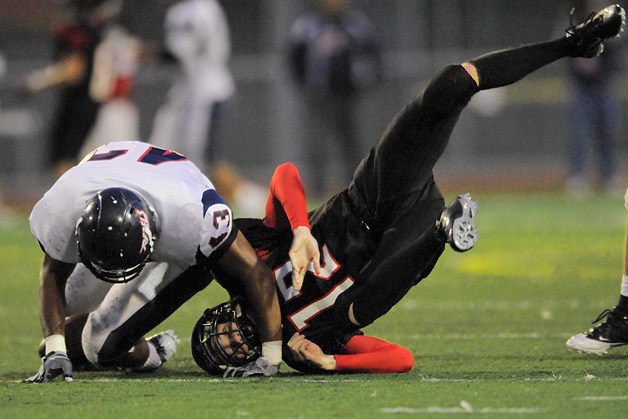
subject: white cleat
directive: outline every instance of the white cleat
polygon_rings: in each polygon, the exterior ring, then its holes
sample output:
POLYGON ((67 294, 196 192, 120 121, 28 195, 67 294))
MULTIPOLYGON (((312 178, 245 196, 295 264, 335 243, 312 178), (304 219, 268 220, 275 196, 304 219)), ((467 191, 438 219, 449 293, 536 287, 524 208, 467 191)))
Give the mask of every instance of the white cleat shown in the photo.
POLYGON ((166 330, 150 337, 147 340, 155 346, 163 364, 174 356, 180 343, 180 341, 178 337, 173 330, 166 330))

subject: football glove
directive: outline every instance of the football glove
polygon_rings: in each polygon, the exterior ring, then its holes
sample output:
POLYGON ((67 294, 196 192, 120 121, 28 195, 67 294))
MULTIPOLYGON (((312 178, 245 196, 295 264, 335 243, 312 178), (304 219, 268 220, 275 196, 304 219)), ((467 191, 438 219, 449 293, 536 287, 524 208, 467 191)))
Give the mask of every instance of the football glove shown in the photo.
POLYGON ((270 364, 268 360, 262 356, 253 361, 240 367, 228 367, 223 375, 224 378, 235 377, 244 377, 267 376, 274 376, 278 374, 278 368, 270 364))
POLYGON ((24 380, 25 383, 43 383, 52 381, 57 376, 63 375, 65 381, 73 381, 73 368, 70 360, 65 352, 55 352, 53 351, 42 358, 42 364, 38 372, 34 375, 24 380))

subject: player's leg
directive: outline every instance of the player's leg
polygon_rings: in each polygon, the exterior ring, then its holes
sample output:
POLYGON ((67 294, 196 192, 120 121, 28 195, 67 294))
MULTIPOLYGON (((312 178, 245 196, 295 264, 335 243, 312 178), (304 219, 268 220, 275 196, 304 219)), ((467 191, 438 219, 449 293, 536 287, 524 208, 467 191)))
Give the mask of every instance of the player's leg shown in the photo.
POLYGON ((591 57, 599 54, 603 48, 602 41, 618 35, 623 29, 626 14, 620 6, 610 6, 582 24, 569 28, 565 37, 552 41, 516 47, 489 53, 468 61, 461 66, 448 66, 437 73, 431 80, 423 94, 397 115, 383 136, 359 166, 354 179, 353 194, 359 195, 375 223, 384 222, 402 195, 421 189, 431 176, 432 169, 444 150, 460 113, 476 91, 509 85, 542 67, 564 57, 571 56, 591 57))
POLYGON ((567 28, 565 36, 556 40, 547 42, 534 44, 493 52, 469 61, 477 68, 478 76, 478 84, 482 90, 504 86, 515 82, 542 67, 558 59, 565 57, 579 57, 592 58, 603 52, 603 41, 619 35, 625 23, 625 11, 618 5, 612 5, 604 9, 579 25, 567 28))
MULTIPOLYGON (((366 206, 366 222, 374 225, 375 241, 380 241, 374 258, 358 279, 369 283, 338 299, 337 306, 340 321, 347 320, 347 308, 352 316, 350 324, 366 325, 385 313, 406 294, 409 288, 430 272, 444 245, 439 239, 436 225, 427 230, 416 230, 399 221, 400 215, 408 211, 416 217, 428 216, 427 220, 433 221, 436 217, 433 208, 431 214, 408 205, 432 178, 432 167, 442 152, 459 114, 476 90, 498 87, 513 83, 539 68, 565 56, 589 54, 592 49, 599 51, 600 41, 598 35, 603 32, 602 40, 617 34, 623 26, 624 16, 623 9, 611 8, 599 18, 572 29, 568 37, 553 41, 518 47, 483 55, 460 66, 448 66, 434 77, 421 97, 408 106, 394 121, 385 135, 359 167, 350 193, 358 205, 362 203, 366 206)), ((439 193, 433 192, 429 197, 435 198, 439 193)))
POLYGON ((603 89, 599 89, 596 93, 597 110, 596 114, 599 119, 597 123, 594 141, 599 160, 598 167, 600 168, 601 182, 601 186, 609 192, 619 192, 612 189, 616 186, 617 162, 617 147, 616 140, 618 136, 619 118, 621 114, 618 109, 614 94, 603 89))
POLYGON ((103 281, 95 277, 93 273, 82 264, 77 264, 66 283, 64 294, 66 303, 66 317, 90 312, 98 308, 114 284, 103 281))
POLYGON ((473 218, 477 209, 468 196, 457 197, 450 206, 443 210, 442 196, 433 178, 424 190, 403 203, 403 208, 399 210, 389 229, 385 231, 369 264, 361 271, 356 280, 359 285, 341 294, 335 303, 335 313, 339 321, 348 327, 352 324, 363 326, 368 325, 386 313, 407 294, 412 287, 429 275, 448 242, 457 251, 468 251, 475 243, 476 236, 473 218), (352 319, 347 318, 347 312, 351 313, 352 319))
POLYGON ((98 309, 90 313, 82 332, 82 346, 86 357, 92 364, 107 367, 121 367, 139 370, 150 370, 158 367, 175 353, 179 338, 171 331, 166 331, 147 339, 149 344, 142 337, 167 318, 185 302, 208 284, 211 280, 201 268, 193 267, 182 276, 180 270, 168 266, 164 263, 151 263, 146 266, 140 277, 126 284, 117 284, 107 295, 98 309))
POLYGON ((385 373, 402 373, 410 371, 414 364, 414 360, 411 351, 399 345, 377 338, 360 334, 351 337, 345 346, 342 353, 334 354, 337 372, 385 373))
POLYGON ((588 87, 573 86, 572 96, 568 107, 569 117, 569 142, 567 151, 569 166, 567 191, 575 197, 579 197, 583 195, 586 189, 586 168, 587 154, 589 146, 589 140, 594 127, 593 126, 591 115, 598 113, 590 94, 588 87))
MULTIPOLYGON (((628 226, 627 224, 624 242, 624 251, 623 274, 621 284, 619 301, 614 308, 604 310, 593 323, 602 322, 587 332, 578 334, 570 338, 566 343, 569 348, 584 352, 603 354, 616 347, 628 344, 628 226)), ((628 210, 628 189, 625 198, 625 205, 628 210)))
MULTIPOLYGON (((77 264, 67 281, 64 293, 66 303, 65 334, 68 355, 71 360, 75 370, 88 370, 98 368, 87 359, 82 344, 82 334, 90 312, 98 310, 114 285, 98 279, 82 264, 77 264)), ((38 350, 42 357, 45 349, 44 340, 38 350)), ((142 351, 133 351, 137 355, 142 351)))
POLYGON ((358 166, 349 193, 355 204, 366 208, 366 222, 376 235, 381 235, 392 220, 400 203, 408 200, 410 196, 421 192, 432 178, 432 169, 444 151, 459 115, 473 95, 478 91, 477 85, 465 70, 459 65, 451 65, 437 72, 428 84, 422 95, 418 97, 396 115, 377 144, 372 148, 369 154, 358 166))

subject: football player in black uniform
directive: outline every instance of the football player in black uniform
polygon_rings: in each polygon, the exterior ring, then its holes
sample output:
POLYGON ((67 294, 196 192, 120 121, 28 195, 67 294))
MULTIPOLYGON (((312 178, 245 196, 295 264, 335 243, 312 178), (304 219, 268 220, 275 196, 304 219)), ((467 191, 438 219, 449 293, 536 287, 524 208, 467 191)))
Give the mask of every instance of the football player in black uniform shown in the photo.
MULTIPOLYGON (((603 40, 620 35, 625 22, 625 11, 618 5, 611 5, 578 25, 569 27, 564 37, 552 41, 511 48, 486 54, 459 65, 450 65, 437 72, 422 93, 395 117, 379 141, 357 168, 350 186, 307 216, 302 186, 296 169, 290 164, 281 165, 273 175, 265 220, 237 219, 237 225, 265 261, 274 271, 282 312, 283 336, 292 339, 290 346, 284 339, 284 359, 289 365, 304 371, 323 368, 312 358, 308 358, 307 347, 317 347, 325 354, 346 354, 352 338, 360 334, 359 329, 385 314, 415 285, 429 274, 448 243, 456 251, 468 251, 476 242, 474 219, 478 207, 468 194, 459 196, 447 208, 433 176, 433 167, 443 153, 459 115, 474 94, 481 90, 509 85, 538 69, 563 57, 595 57, 603 51, 603 40)), ((219 332, 210 325, 239 323, 207 312, 195 329, 197 340, 194 350, 196 361, 219 351, 221 344, 212 337, 240 335, 233 326, 219 332)), ((216 279, 234 295, 244 295, 243 290, 235 287, 226 273, 216 270, 216 279)), ((244 344, 237 341, 225 355, 230 355, 244 344)), ((222 365, 227 367, 234 358, 222 357, 222 365)))

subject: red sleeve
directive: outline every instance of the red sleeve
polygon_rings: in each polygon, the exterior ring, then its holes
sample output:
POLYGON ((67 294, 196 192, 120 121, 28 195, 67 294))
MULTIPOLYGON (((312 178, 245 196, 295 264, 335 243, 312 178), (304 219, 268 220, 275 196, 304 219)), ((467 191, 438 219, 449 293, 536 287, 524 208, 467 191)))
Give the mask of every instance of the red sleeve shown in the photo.
POLYGON ((306 206, 306 202, 304 188, 298 171, 293 163, 284 163, 277 167, 271 180, 270 191, 266 204, 264 224, 269 227, 279 230, 294 229, 299 226, 305 226, 310 228, 306 206))
POLYGON ((373 337, 360 335, 356 335, 351 338, 346 346, 346 353, 333 355, 336 361, 336 371, 341 372, 382 373, 396 373, 407 372, 413 367, 414 363, 412 354, 408 349, 393 343, 373 337))

